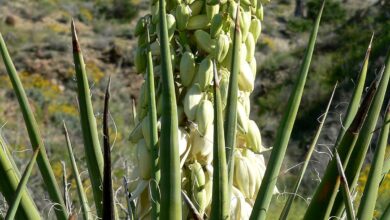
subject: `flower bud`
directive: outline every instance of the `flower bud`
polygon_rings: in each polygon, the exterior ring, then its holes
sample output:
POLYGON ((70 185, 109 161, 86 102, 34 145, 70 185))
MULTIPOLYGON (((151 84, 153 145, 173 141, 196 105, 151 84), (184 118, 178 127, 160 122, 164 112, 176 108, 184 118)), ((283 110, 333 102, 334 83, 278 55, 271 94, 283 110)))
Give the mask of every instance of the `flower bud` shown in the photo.
POLYGON ((210 5, 206 4, 206 14, 210 22, 214 16, 219 13, 219 8, 220 8, 219 4, 214 5, 210 5))
POLYGON ((205 135, 207 128, 213 123, 214 117, 214 111, 213 104, 208 100, 203 100, 199 103, 196 115, 196 121, 198 126, 198 130, 199 132, 202 136, 205 135))
POLYGON ((146 87, 143 83, 140 89, 139 97, 138 101, 139 103, 137 106, 137 117, 138 121, 141 121, 146 115, 148 111, 148 101, 146 87))
POLYGON ((176 9, 176 20, 178 29, 181 31, 185 30, 187 26, 189 19, 191 15, 191 10, 188 5, 184 4, 179 4, 176 9))
POLYGON ((195 120, 196 113, 198 105, 202 98, 202 92, 199 86, 199 85, 196 84, 192 86, 187 92, 184 99, 184 111, 188 119, 192 121, 195 120))
POLYGON ((246 115, 249 117, 250 113, 250 93, 246 92, 243 92, 239 91, 239 102, 241 103, 245 110, 246 115))
POLYGON ((142 123, 138 123, 131 133, 129 137, 129 139, 132 143, 136 143, 143 137, 142 128, 142 123))
POLYGON ((251 19, 251 14, 250 10, 247 10, 242 7, 240 7, 240 19, 239 19, 241 31, 242 33, 242 41, 245 42, 247 35, 249 31, 251 19))
POLYGON ((160 47, 160 45, 158 41, 154 41, 154 42, 150 44, 150 49, 153 56, 160 56, 161 52, 160 47))
POLYGON ((255 14, 257 18, 261 21, 263 21, 263 6, 261 2, 262 1, 257 1, 257 5, 255 14))
POLYGON ((254 77, 256 77, 257 71, 257 62, 254 56, 249 63, 251 70, 254 75, 254 77))
POLYGON ((210 31, 211 38, 215 38, 222 30, 223 24, 223 18, 221 14, 217 14, 212 18, 211 22, 210 31))
POLYGON ((151 148, 151 140, 150 125, 150 121, 149 114, 147 114, 142 121, 142 132, 146 145, 149 151, 151 148))
POLYGON ((239 101, 237 104, 237 125, 238 131, 244 134, 246 134, 248 131, 248 117, 246 113, 245 109, 241 103, 239 101))
POLYGON ((220 74, 220 79, 219 86, 221 95, 221 99, 223 110, 226 106, 227 102, 228 91, 229 83, 229 76, 230 74, 228 70, 224 68, 220 68, 219 72, 220 74))
POLYGON ((250 25, 250 29, 249 29, 253 36, 255 42, 257 42, 259 37, 261 33, 261 29, 262 29, 261 23, 259 19, 254 18, 253 20, 252 18, 250 25))
POLYGON ((204 165, 211 164, 213 157, 213 133, 214 125, 210 125, 206 131, 205 135, 203 136, 199 133, 197 129, 193 129, 191 132, 191 141, 192 141, 190 154, 200 163, 204 165))
MULTIPOLYGON (((253 202, 256 198, 258 192, 263 178, 265 173, 266 169, 265 163, 263 155, 259 154, 256 154, 251 151, 247 149, 244 149, 242 153, 243 156, 248 160, 252 167, 254 173, 258 174, 257 178, 255 182, 255 193, 250 198, 248 197, 247 199, 253 202)), ((275 194, 279 193, 279 192, 276 186, 275 187, 273 193, 275 194)))
POLYGON ((183 86, 187 87, 192 84, 191 83, 194 77, 196 69, 195 63, 195 59, 194 55, 190 52, 184 52, 182 56, 180 62, 180 79, 183 86))
POLYGON ((204 0, 195 0, 194 2, 190 4, 191 14, 192 18, 193 17, 199 14, 201 11, 204 5, 204 0))
POLYGON ((144 73, 144 72, 146 69, 146 57, 145 48, 143 47, 139 47, 136 49, 134 62, 136 69, 137 73, 144 73))
MULTIPOLYGON (((169 42, 173 37, 174 33, 176 30, 176 20, 174 15, 170 14, 166 14, 166 19, 168 32, 168 36, 169 42)), ((157 27, 158 35, 160 34, 159 28, 160 26, 158 25, 157 27)))
POLYGON ((141 178, 146 180, 150 179, 151 175, 152 168, 151 165, 152 161, 151 154, 146 145, 146 143, 144 139, 141 139, 137 144, 137 153, 138 167, 140 172, 140 176, 141 178))
POLYGON ((224 34, 220 34, 217 39, 216 45, 215 48, 215 56, 214 56, 217 60, 218 62, 222 62, 226 56, 229 50, 230 40, 228 36, 224 34))
MULTIPOLYGON (((176 20, 174 15, 170 14, 166 14, 166 18, 168 33, 168 38, 170 42, 173 37, 174 33, 176 30, 176 20)), ((157 33, 160 39, 161 39, 160 34, 160 27, 161 26, 157 25, 157 33)))
POLYGON ((251 6, 251 1, 249 0, 240 0, 240 4, 247 7, 250 6, 251 6))
MULTIPOLYGON (((250 0, 250 5, 251 9, 256 8, 257 4, 257 0, 250 0)), ((251 10, 252 14, 254 14, 254 11, 251 10)))
POLYGON ((201 164, 196 161, 192 164, 188 166, 191 172, 191 176, 192 200, 193 203, 201 215, 203 215, 206 207, 208 205, 207 202, 207 196, 205 188, 206 179, 205 174, 202 168, 201 164))
POLYGON ((246 61, 250 63, 252 60, 255 54, 255 41, 252 33, 250 31, 247 36, 247 38, 245 42, 246 47, 247 51, 246 57, 246 61))
POLYGON ((259 177, 259 175, 254 168, 252 162, 245 157, 244 157, 240 151, 241 150, 237 150, 234 155, 235 162, 234 167, 234 184, 242 193, 245 197, 249 199, 253 197, 256 191, 256 185, 257 185, 256 181, 261 181, 259 177))
POLYGON ((240 60, 245 61, 247 54, 248 51, 247 50, 245 43, 242 43, 240 49, 240 60))
POLYGON ((144 47, 144 49, 146 44, 147 46, 148 41, 146 32, 143 32, 142 34, 141 32, 138 38, 137 43, 139 47, 144 47))
MULTIPOLYGON (((143 217, 139 219, 151 219, 150 204, 150 191, 149 187, 145 187, 145 188, 142 193, 138 196, 137 200, 137 204, 135 212, 136 216, 141 216, 143 217)), ((144 184, 143 182, 142 184, 144 184)))
POLYGON ((135 36, 139 36, 141 34, 145 32, 146 28, 146 22, 145 17, 141 17, 138 21, 134 30, 134 34, 135 36))
POLYGON ((189 137, 188 133, 182 128, 179 128, 178 130, 178 134, 179 142, 178 140, 179 148, 179 155, 182 156, 187 149, 189 142, 188 144, 189 137))
POLYGON ((198 15, 190 17, 187 25, 187 29, 190 30, 198 30, 207 28, 210 24, 210 21, 206 14, 201 14, 199 15, 198 15))
POLYGON ((239 7, 238 2, 237 4, 235 0, 229 0, 228 7, 228 13, 232 19, 233 20, 235 20, 237 12, 237 7, 239 7))
POLYGON ((206 203, 208 207, 211 203, 212 197, 212 188, 213 166, 210 164, 209 164, 205 166, 205 173, 206 181, 205 185, 206 197, 206 203))
POLYGON ((213 78, 213 64, 210 58, 206 58, 202 60, 203 61, 199 64, 199 68, 196 75, 194 80, 194 84, 198 84, 203 92, 204 89, 205 90, 206 87, 210 85, 213 78))
POLYGON ((262 144, 260 131, 257 125, 253 120, 249 120, 248 127, 248 132, 246 135, 246 139, 250 149, 254 152, 256 153, 260 153, 262 149, 262 144))
POLYGON ((239 89, 243 91, 245 91, 252 92, 254 88, 254 83, 255 79, 250 66, 245 60, 241 60, 240 65, 240 71, 238 77, 238 81, 239 89))
POLYGON ((252 206, 248 203, 246 201, 244 196, 243 195, 237 188, 233 187, 232 194, 230 212, 230 219, 233 220, 238 220, 249 219, 250 215, 252 211, 252 206))
POLYGON ((211 37, 210 36, 206 31, 202 30, 196 30, 194 34, 195 40, 197 44, 198 48, 199 48, 202 50, 208 52, 206 53, 211 53, 213 49, 215 46, 212 41, 211 37))
MULTIPOLYGON (((233 50, 233 44, 231 43, 230 42, 228 51, 224 59, 221 64, 222 66, 228 70, 230 70, 231 66, 233 50)), ((240 47, 239 56, 241 56, 241 49, 240 47)))

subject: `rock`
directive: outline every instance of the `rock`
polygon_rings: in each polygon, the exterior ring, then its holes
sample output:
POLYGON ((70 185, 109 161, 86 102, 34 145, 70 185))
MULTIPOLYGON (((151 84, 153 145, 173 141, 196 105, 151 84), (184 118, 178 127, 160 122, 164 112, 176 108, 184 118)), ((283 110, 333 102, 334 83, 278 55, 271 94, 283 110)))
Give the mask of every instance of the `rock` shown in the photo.
POLYGON ((7 24, 9 26, 15 26, 17 22, 15 16, 9 15, 5 18, 5 24, 7 24))

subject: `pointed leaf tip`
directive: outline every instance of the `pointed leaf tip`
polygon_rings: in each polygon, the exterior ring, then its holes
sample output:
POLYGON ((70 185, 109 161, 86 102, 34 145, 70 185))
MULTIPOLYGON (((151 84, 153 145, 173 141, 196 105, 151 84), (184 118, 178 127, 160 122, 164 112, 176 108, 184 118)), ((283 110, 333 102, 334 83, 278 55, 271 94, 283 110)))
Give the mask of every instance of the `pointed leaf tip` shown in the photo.
POLYGON ((373 32, 371 37, 369 45, 368 50, 371 51, 373 41, 375 34, 375 32, 373 32))
MULTIPOLYGON (((371 36, 369 44, 367 48, 365 58, 363 63, 367 62, 367 61, 369 58, 371 52, 373 40, 375 35, 374 31, 371 36)), ((362 69, 364 66, 363 64, 362 69)))
POLYGON ((106 88, 106 92, 105 92, 108 99, 110 98, 110 94, 111 82, 111 75, 109 75, 109 76, 106 88))
POLYGON ((326 2, 326 0, 323 0, 321 7, 321 11, 320 9, 321 13, 322 13, 324 9, 326 2))
POLYGON ((72 17, 71 24, 72 39, 73 51, 73 52, 77 52, 75 53, 81 52, 81 50, 79 44, 76 30, 75 23, 72 17))
POLYGON ((115 219, 115 212, 113 196, 112 179, 111 174, 112 170, 111 165, 111 156, 110 141, 108 123, 109 111, 110 89, 111 77, 109 77, 106 89, 104 101, 103 120, 103 135, 104 157, 104 162, 103 185, 103 219, 115 219))

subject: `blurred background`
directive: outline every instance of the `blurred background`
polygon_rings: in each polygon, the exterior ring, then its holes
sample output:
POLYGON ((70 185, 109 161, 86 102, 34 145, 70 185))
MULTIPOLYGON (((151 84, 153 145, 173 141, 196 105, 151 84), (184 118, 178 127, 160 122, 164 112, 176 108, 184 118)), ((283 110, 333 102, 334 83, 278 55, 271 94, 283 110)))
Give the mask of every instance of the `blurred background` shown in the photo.
MULTIPOLYGON (((101 131, 104 89, 109 75, 112 75, 111 136, 114 141, 113 153, 114 179, 118 198, 124 197, 121 185, 123 175, 130 175, 135 160, 133 144, 126 139, 134 126, 132 118, 132 99, 136 102, 143 77, 136 74, 133 64, 133 56, 137 40, 132 32, 139 17, 149 12, 149 2, 142 0, 0 0, 0 29, 23 83, 38 121, 55 172, 60 182, 63 174, 61 160, 68 164, 64 137, 62 133, 62 120, 66 121, 80 170, 85 170, 84 156, 75 90, 76 84, 71 47, 70 20, 75 19, 89 77, 95 114, 101 131)), ((332 89, 338 80, 339 84, 328 118, 303 182, 291 219, 299 219, 329 160, 329 154, 341 125, 341 120, 363 60, 371 35, 375 32, 368 77, 368 83, 377 75, 390 45, 390 0, 328 0, 324 13, 314 56, 303 98, 278 184, 281 195, 275 196, 272 208, 277 217, 287 196, 291 191, 302 161, 330 97, 332 89)), ((271 147, 299 67, 313 22, 321 4, 321 0, 274 0, 264 8, 263 32, 257 44, 257 74, 255 90, 251 97, 251 116, 260 126, 264 146, 271 147)), ((19 166, 23 170, 31 148, 21 113, 3 64, 0 64, 0 119, 1 133, 6 139, 19 166)), ((29 181, 29 187, 40 209, 52 219, 51 206, 43 189, 40 174, 34 169, 35 174, 29 181)), ((390 181, 385 181, 380 190, 377 209, 379 214, 390 199, 390 181)), ((367 176, 375 145, 372 145, 359 183, 363 184, 367 176)), ((82 176, 85 186, 90 185, 85 171, 82 176)), ((5 209, 5 201, 0 197, 0 211, 5 209)), ((387 159, 390 154, 390 147, 387 147, 387 159)), ((68 165, 68 178, 72 175, 68 165)), ((358 196, 363 192, 360 186, 358 196)))

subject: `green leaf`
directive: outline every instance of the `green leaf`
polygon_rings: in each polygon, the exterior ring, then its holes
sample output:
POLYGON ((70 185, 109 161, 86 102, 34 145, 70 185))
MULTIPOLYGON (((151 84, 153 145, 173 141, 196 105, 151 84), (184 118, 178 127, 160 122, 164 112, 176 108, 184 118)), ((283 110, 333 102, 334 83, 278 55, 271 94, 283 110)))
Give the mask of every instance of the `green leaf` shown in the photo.
POLYGON ((29 104, 27 97, 20 79, 6 47, 4 40, 0 33, 0 51, 15 93, 21 109, 30 140, 31 145, 34 149, 39 148, 40 152, 37 159, 38 166, 46 186, 49 196, 53 203, 57 204, 54 209, 58 220, 67 220, 67 213, 65 205, 58 185, 56 181, 54 173, 51 167, 50 162, 47 156, 45 147, 39 131, 37 123, 29 104))
POLYGON ((213 154, 213 178, 212 193, 211 214, 210 219, 229 219, 230 209, 230 198, 228 188, 228 172, 226 160, 225 143, 224 135, 223 118, 221 99, 221 95, 219 87, 219 83, 215 61, 213 62, 214 82, 214 123, 214 127, 213 154))
MULTIPOLYGON (((351 124, 358 110, 363 92, 365 88, 364 86, 365 84, 367 73, 369 63, 369 59, 371 51, 372 43, 374 36, 374 34, 373 34, 366 52, 362 67, 357 81, 358 82, 352 94, 351 100, 349 103, 345 116, 343 120, 343 125, 338 135, 338 136, 337 140, 340 140, 343 136, 347 130, 344 128, 348 128, 351 124)), ((336 147, 338 142, 338 141, 336 141, 336 147)))
MULTIPOLYGON (((321 182, 317 188, 313 197, 305 214, 304 219, 328 219, 332 206, 335 197, 338 189, 340 185, 340 181, 336 158, 334 156, 329 163, 322 178, 321 182)), ((367 113, 372 103, 377 88, 377 84, 375 81, 370 87, 354 119, 350 126, 345 133, 342 138, 339 144, 335 148, 338 152, 343 165, 344 171, 346 165, 355 146, 356 145, 361 128, 366 118, 367 113)))
MULTIPOLYGON (((5 141, 0 134, 0 174, 1 178, 0 185, 0 192, 5 198, 8 204, 11 204, 14 198, 19 181, 20 178, 20 174, 17 168, 11 155, 8 151, 5 141)), ((31 196, 29 194, 27 190, 24 190, 22 194, 23 194, 16 215, 16 219, 41 219, 38 211, 31 196)))
POLYGON ((115 213, 113 193, 112 178, 111 171, 112 173, 111 166, 111 149, 109 132, 108 121, 109 115, 109 111, 110 89, 111 77, 110 77, 107 85, 104 99, 103 122, 103 139, 104 159, 103 182, 103 209, 102 220, 115 220, 116 218, 115 213))
MULTIPOLYGON (((386 93, 388 85, 390 74, 390 53, 388 53, 385 65, 382 69, 381 74, 381 80, 378 89, 377 93, 374 98, 373 103, 368 113, 367 119, 363 127, 358 139, 357 144, 351 155, 352 160, 348 162, 348 164, 345 170, 346 176, 350 185, 351 191, 353 191, 357 185, 358 177, 362 167, 368 150, 370 145, 371 140, 383 103, 386 93)), ((332 212, 337 214, 341 213, 342 208, 341 195, 338 195, 335 200, 334 206, 332 212)))
MULTIPOLYGON (((389 129, 390 125, 388 122, 381 130, 378 142, 374 155, 364 190, 362 199, 361 199, 358 211, 357 218, 360 219, 372 219, 373 217, 376 201, 377 201, 378 191, 382 176, 382 169, 386 151, 389 135, 389 129)), ((387 110, 384 122, 390 119, 390 101, 387 110)))
POLYGON ((89 207, 87 198, 83 186, 77 166, 74 156, 73 150, 71 144, 71 143, 68 132, 64 121, 63 124, 63 131, 65 136, 68 153, 70 158, 73 175, 75 177, 77 189, 82 211, 82 213, 84 220, 91 220, 92 218, 91 212, 89 207))
POLYGON ((250 219, 253 220, 257 219, 262 220, 266 219, 266 213, 268 209, 277 180, 291 134, 301 100, 313 53, 322 14, 325 2, 324 1, 315 23, 314 27, 311 34, 308 47, 305 53, 305 56, 299 72, 298 80, 289 99, 285 114, 277 132, 276 139, 261 185, 252 211, 250 219))
POLYGON ((389 158, 385 160, 384 163, 382 170, 382 174, 381 185, 383 181, 384 180, 387 173, 389 173, 390 169, 390 158, 389 158))
MULTIPOLYGON (((231 75, 230 73, 229 81, 227 101, 225 113, 226 111, 227 113, 225 116, 224 133, 226 148, 226 152, 228 167, 228 188, 230 197, 231 197, 233 184, 234 166, 234 154, 236 142, 237 116, 237 108, 238 86, 238 77, 240 65, 240 50, 242 38, 242 34, 240 30, 239 21, 239 15, 240 11, 238 6, 237 8, 233 38, 233 48, 231 65, 230 69, 231 75)), ((230 198, 228 202, 230 205, 230 198)))
POLYGON ((91 180, 94 199, 98 217, 102 216, 103 209, 102 204, 102 195, 101 184, 103 181, 102 177, 103 173, 103 157, 99 141, 97 128, 91 100, 91 96, 84 61, 78 39, 74 22, 73 19, 71 23, 72 37, 73 53, 75 68, 77 83, 77 88, 80 117, 82 129, 85 153, 87 162, 88 172, 91 180))
POLYGON ((170 201, 161 203, 161 219, 180 220, 182 217, 181 186, 181 178, 180 161, 178 139, 178 122, 176 97, 173 77, 173 73, 169 45, 166 15, 166 0, 159 0, 159 30, 161 57, 162 94, 162 105, 160 147, 160 161, 161 179, 160 183, 161 201, 170 201))
POLYGON ((13 201, 10 206, 7 212, 7 214, 5 219, 8 220, 12 220, 14 219, 21 200, 23 193, 26 188, 27 183, 30 176, 36 160, 37 156, 39 152, 39 148, 35 148, 33 155, 23 174, 21 179, 16 190, 13 201))
POLYGON ((385 210, 380 219, 381 220, 386 220, 390 219, 390 202, 389 202, 385 210))
POLYGON ((158 141, 157 118, 157 112, 156 107, 154 78, 153 65, 152 55, 150 47, 150 43, 149 24, 147 27, 147 40, 148 44, 147 51, 147 77, 146 75, 147 82, 146 82, 148 94, 147 98, 148 100, 148 113, 147 117, 149 117, 150 140, 151 145, 152 165, 152 180, 150 184, 151 188, 152 204, 152 219, 158 219, 160 212, 160 200, 159 187, 158 187, 160 180, 160 171, 158 161, 159 148, 158 147, 158 141))
MULTIPOLYGON (((372 43, 374 36, 374 34, 373 34, 369 43, 365 56, 361 70, 358 77, 357 83, 352 94, 351 100, 349 103, 345 116, 343 120, 343 125, 339 132, 338 136, 335 143, 335 146, 339 146, 340 141, 341 139, 345 134, 347 128, 351 125, 352 121, 356 115, 357 111, 356 111, 359 107, 362 95, 363 95, 365 82, 366 80, 367 72, 369 63, 369 59, 371 51, 372 43)), ((339 200, 336 200, 335 204, 339 203, 342 204, 343 202, 341 199, 341 195, 338 195, 339 200)), ((335 214, 332 209, 332 213, 331 216, 338 216, 341 214, 335 214)))
POLYGON ((353 200, 351 197, 351 195, 346 177, 344 171, 343 165, 339 156, 336 149, 335 156, 337 164, 338 171, 340 176, 340 178, 342 185, 341 189, 342 191, 345 203, 346 209, 347 218, 350 220, 355 220, 355 213, 353 205, 353 200))
POLYGON ((299 177, 295 183, 294 189, 292 193, 289 196, 283 209, 279 219, 282 220, 286 220, 288 216, 288 214, 292 206, 292 204, 296 196, 302 180, 304 176, 305 172, 310 161, 311 157, 316 145, 324 124, 326 120, 334 95, 337 87, 337 83, 336 83, 330 99, 326 108, 325 112, 321 121, 314 138, 306 154, 304 163, 300 171, 299 177))

